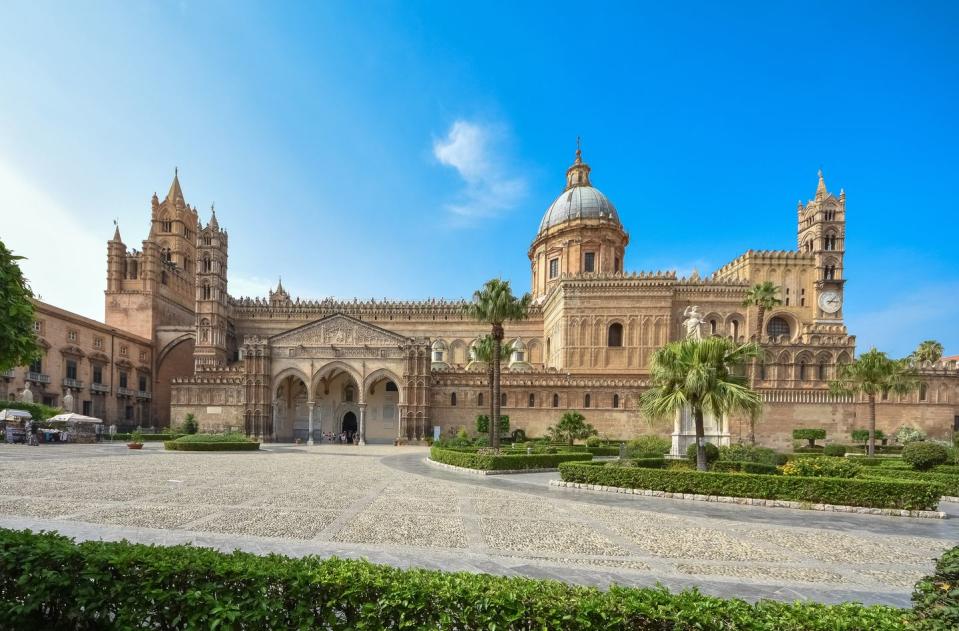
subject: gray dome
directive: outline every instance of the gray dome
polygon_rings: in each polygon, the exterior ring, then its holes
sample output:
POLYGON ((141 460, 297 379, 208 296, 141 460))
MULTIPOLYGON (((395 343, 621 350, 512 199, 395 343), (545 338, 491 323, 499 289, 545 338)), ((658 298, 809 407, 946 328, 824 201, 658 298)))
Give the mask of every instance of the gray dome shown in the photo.
POLYGON ((599 190, 591 186, 572 186, 559 195, 546 212, 539 227, 539 232, 567 221, 574 219, 595 219, 606 218, 614 221, 617 225, 621 225, 616 209, 606 196, 599 190))

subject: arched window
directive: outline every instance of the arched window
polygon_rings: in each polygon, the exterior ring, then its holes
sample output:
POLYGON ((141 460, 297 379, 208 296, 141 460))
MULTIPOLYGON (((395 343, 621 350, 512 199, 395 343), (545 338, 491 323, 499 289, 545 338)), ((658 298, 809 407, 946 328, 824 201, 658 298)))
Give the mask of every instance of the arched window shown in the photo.
POLYGON ((505 393, 501 393, 501 398, 500 405, 502 406, 506 406, 507 404, 507 394, 505 393))
POLYGON ((609 325, 608 332, 608 347, 621 347, 623 342, 623 326, 619 323, 613 323, 609 325))
POLYGON ((733 320, 731 323, 732 333, 732 337, 734 341, 738 340, 739 336, 739 324, 738 320, 733 320))
POLYGON ((925 382, 921 382, 919 389, 919 401, 927 401, 927 386, 925 382))
POLYGON ((620 401, 619 396, 618 394, 614 394, 612 400, 612 407, 615 408, 619 408, 620 401))
POLYGON ((203 260, 203 271, 206 272, 211 272, 212 270, 212 263, 210 258, 206 257, 203 260))
POLYGON ((559 406, 559 395, 554 393, 552 397, 552 407, 554 408, 558 408, 559 406))
POLYGON ((484 404, 484 395, 483 393, 479 393, 477 397, 477 405, 482 407, 484 404))
POLYGON ((790 333, 790 327, 788 322, 782 317, 777 316, 770 319, 767 325, 767 333, 770 337, 783 336, 789 339, 790 333))
POLYGON ((584 408, 590 408, 591 404, 591 395, 587 393, 584 397, 584 408))
POLYGON ((535 394, 533 393, 529 393, 528 398, 528 407, 530 407, 531 408, 535 406, 535 394))
POLYGON ((818 371, 817 376, 819 380, 826 380, 826 363, 821 361, 818 366, 818 371))
POLYGON ((709 321, 711 335, 716 335, 717 331, 717 322, 714 318, 709 321))
POLYGON ((802 360, 799 365, 799 380, 803 381, 807 379, 806 362, 802 360))
POLYGON ((762 381, 767 379, 767 368, 765 362, 760 362, 759 367, 759 377, 762 381))
POLYGON ((202 300, 210 300, 212 295, 211 288, 209 284, 204 284, 202 287, 202 300))

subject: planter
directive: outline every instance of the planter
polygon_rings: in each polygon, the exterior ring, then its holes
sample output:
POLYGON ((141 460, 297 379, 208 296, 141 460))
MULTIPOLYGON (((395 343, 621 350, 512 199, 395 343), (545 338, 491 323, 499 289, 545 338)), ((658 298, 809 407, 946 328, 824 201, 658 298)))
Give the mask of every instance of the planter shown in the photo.
POLYGON ((132 442, 127 444, 128 448, 130 449, 134 449, 138 450, 143 448, 143 443, 140 443, 132 442))

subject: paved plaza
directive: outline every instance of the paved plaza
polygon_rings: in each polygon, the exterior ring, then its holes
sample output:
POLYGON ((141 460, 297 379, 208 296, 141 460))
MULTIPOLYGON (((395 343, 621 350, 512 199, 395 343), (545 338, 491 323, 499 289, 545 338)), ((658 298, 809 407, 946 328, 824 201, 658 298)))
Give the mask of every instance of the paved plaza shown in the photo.
POLYGON ((421 448, 267 445, 258 453, 204 453, 164 452, 161 444, 150 444, 140 453, 119 445, 47 445, 36 447, 1 444, 0 449, 0 527, 54 530, 82 539, 125 539, 148 543, 192 543, 225 549, 362 558, 395 565, 553 578, 581 584, 646 586, 661 582, 674 590, 697 585, 705 593, 746 598, 811 599, 827 602, 847 600, 907 605, 912 584, 933 567, 933 559, 959 540, 959 505, 942 505, 954 517, 943 521, 813 512, 578 492, 548 488, 556 473, 479 477, 438 469, 423 462, 428 452, 421 448))

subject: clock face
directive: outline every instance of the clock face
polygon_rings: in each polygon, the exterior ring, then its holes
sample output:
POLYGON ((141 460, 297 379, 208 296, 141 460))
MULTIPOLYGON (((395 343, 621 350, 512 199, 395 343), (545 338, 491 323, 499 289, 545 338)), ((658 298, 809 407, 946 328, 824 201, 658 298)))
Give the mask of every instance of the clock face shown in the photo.
POLYGON ((838 312, 842 305, 842 299, 840 293, 838 292, 830 290, 821 293, 819 297, 819 306, 823 312, 832 314, 838 312))

